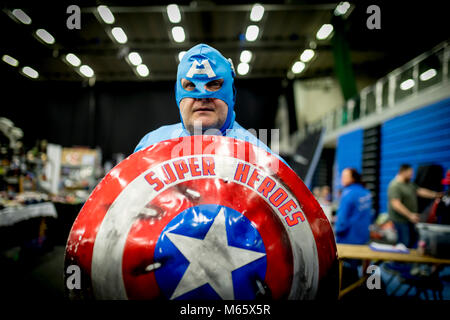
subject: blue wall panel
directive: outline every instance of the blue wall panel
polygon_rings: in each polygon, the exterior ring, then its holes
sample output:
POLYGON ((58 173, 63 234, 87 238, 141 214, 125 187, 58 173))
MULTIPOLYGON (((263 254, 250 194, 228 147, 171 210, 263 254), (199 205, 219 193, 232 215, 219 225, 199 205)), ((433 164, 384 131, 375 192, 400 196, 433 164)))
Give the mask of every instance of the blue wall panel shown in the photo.
POLYGON ((404 163, 410 163, 416 172, 419 165, 438 164, 443 166, 445 171, 450 168, 450 99, 446 99, 442 101, 387 121, 381 126, 380 185, 379 203, 381 212, 387 212, 387 188, 389 183, 395 176, 400 165, 404 163))
POLYGON ((340 187, 340 178, 342 170, 348 167, 352 167, 356 169, 361 173, 362 169, 363 136, 364 131, 360 129, 340 136, 337 140, 337 145, 335 163, 336 169, 334 177, 334 184, 333 188, 335 197, 336 197, 336 192, 340 187))

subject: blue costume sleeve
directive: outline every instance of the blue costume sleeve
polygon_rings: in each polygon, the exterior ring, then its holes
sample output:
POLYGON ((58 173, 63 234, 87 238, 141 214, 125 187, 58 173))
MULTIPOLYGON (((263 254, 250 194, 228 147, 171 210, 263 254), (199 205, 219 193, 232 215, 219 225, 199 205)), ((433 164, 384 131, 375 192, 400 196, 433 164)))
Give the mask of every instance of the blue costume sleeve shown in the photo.
MULTIPOLYGON (((157 129, 145 135, 138 144, 133 152, 136 152, 149 146, 156 143, 166 140, 172 139, 189 135, 179 122, 178 124, 164 126, 157 129)), ((226 131, 226 136, 232 138, 240 140, 246 141, 253 144, 270 153, 275 156, 285 164, 289 166, 284 159, 274 152, 265 144, 248 131, 241 126, 236 122, 234 122, 232 128, 226 131)))
POLYGON ((176 138, 188 135, 182 127, 181 123, 176 124, 163 126, 155 130, 148 133, 143 137, 135 148, 134 153, 149 146, 162 141, 176 138))
POLYGON ((337 236, 344 236, 349 230, 351 226, 350 223, 350 217, 352 209, 353 203, 351 193, 347 191, 346 193, 344 190, 337 212, 337 219, 335 225, 335 231, 337 236))
POLYGON ((273 155, 283 162, 283 163, 289 167, 290 167, 284 159, 280 157, 277 153, 275 153, 265 144, 248 131, 241 126, 235 121, 233 126, 232 129, 228 130, 226 136, 251 143, 255 145, 273 155))

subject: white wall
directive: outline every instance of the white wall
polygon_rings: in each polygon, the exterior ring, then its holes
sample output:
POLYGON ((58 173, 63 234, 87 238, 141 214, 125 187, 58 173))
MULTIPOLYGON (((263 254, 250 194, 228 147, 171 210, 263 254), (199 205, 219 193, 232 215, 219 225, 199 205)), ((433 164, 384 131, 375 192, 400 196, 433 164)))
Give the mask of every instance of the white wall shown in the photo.
MULTIPOLYGON (((281 95, 278 100, 278 107, 275 119, 275 128, 279 129, 279 134, 278 149, 280 153, 289 154, 293 152, 292 145, 290 140, 289 129, 290 131, 289 122, 289 115, 287 103, 285 95, 281 95)), ((274 138, 272 135, 271 148, 274 142, 274 138)))
MULTIPOLYGON (((306 80, 295 80, 293 86, 297 117, 297 122, 300 128, 304 122, 309 123, 314 122, 333 110, 340 107, 344 104, 344 100, 339 82, 334 77, 325 77, 306 80)), ((364 88, 375 83, 375 79, 369 77, 359 76, 357 79, 357 87, 359 92, 364 88)))
POLYGON ((336 79, 329 77, 321 78, 305 80, 295 80, 293 86, 296 112, 299 129, 303 127, 303 123, 310 123, 319 119, 331 111, 343 105, 344 101, 338 81, 336 79))

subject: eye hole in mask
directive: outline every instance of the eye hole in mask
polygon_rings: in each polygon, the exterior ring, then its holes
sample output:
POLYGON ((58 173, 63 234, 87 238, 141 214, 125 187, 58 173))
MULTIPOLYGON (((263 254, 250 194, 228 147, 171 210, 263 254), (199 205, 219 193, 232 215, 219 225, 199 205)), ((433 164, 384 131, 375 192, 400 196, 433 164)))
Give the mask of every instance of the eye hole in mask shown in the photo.
MULTIPOLYGON (((220 90, 223 84, 224 80, 225 79, 217 79, 209 82, 205 85, 205 89, 212 92, 220 90)), ((181 84, 184 90, 185 89, 187 91, 193 91, 195 88, 195 84, 192 82, 188 80, 183 78, 181 81, 181 84)))

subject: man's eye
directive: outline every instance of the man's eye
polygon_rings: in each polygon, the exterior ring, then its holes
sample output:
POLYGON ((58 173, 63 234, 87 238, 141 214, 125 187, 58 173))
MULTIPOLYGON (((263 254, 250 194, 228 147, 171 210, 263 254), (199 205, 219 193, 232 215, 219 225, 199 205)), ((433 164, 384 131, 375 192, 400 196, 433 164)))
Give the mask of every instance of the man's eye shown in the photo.
POLYGON ((195 86, 192 82, 184 82, 183 84, 183 88, 187 90, 192 90, 196 87, 195 86))
POLYGON ((219 80, 215 80, 210 82, 206 84, 206 89, 210 90, 211 91, 215 91, 220 89, 223 83, 223 80, 221 79, 219 80))

